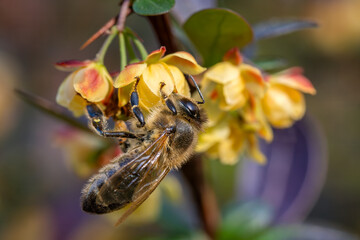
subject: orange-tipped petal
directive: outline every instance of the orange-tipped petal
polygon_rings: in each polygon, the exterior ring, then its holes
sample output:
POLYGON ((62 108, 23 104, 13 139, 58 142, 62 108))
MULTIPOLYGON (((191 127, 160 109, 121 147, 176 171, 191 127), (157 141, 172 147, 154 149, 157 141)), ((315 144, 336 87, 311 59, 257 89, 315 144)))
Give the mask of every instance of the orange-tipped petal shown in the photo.
POLYGON ((217 83, 224 84, 225 84, 237 78, 239 78, 240 74, 239 68, 236 66, 228 62, 222 62, 215 65, 208 70, 204 75, 204 81, 208 81, 209 80, 217 83))
POLYGON ((116 79, 114 83, 114 87, 119 88, 121 88, 125 86, 130 84, 136 80, 135 76, 136 77, 140 77, 144 71, 146 69, 147 65, 146 63, 134 63, 136 64, 131 64, 126 66, 124 70, 120 72, 119 76, 116 79))
POLYGON ((55 67, 60 70, 65 71, 73 71, 81 67, 84 67, 93 62, 89 60, 82 61, 76 60, 67 60, 69 61, 64 61, 55 63, 55 67))
POLYGON ((207 69, 205 68, 200 66, 196 61, 192 55, 186 52, 182 51, 171 54, 170 54, 161 59, 161 62, 165 62, 166 64, 173 65, 179 68, 183 73, 192 75, 196 75, 201 73, 205 71, 207 69))
POLYGON ((253 95, 257 97, 263 97, 263 96, 265 92, 265 82, 263 78, 260 70, 250 65, 246 64, 242 64, 240 68, 240 72, 242 80, 244 81, 246 85, 246 89, 253 95))
POLYGON ((293 122, 302 118, 305 112, 305 101, 303 95, 298 91, 292 88, 285 86, 276 84, 270 87, 262 100, 263 109, 266 116, 270 123, 275 127, 281 128, 285 128, 291 126, 293 122))
POLYGON ((171 73, 172 74, 175 85, 177 92, 185 96, 190 97, 190 89, 188 84, 183 74, 177 67, 169 65, 167 65, 167 66, 171 73))
POLYGON ((107 74, 100 70, 94 67, 89 67, 87 68, 81 69, 74 73, 74 87, 76 92, 77 92, 84 98, 91 102, 100 102, 104 100, 107 96, 112 86, 110 86, 111 77, 107 74))
POLYGON ((156 64, 152 64, 148 66, 145 70, 142 75, 143 79, 142 80, 149 89, 153 94, 160 97, 160 84, 161 82, 165 83, 165 85, 162 90, 167 96, 169 95, 173 92, 174 88, 174 80, 170 70, 166 64, 162 63, 158 63, 156 64))
POLYGON ((149 54, 145 60, 145 63, 150 64, 152 64, 158 62, 164 55, 166 51, 166 49, 163 45, 161 48, 160 46, 160 49, 154 51, 149 54))
POLYGON ((270 82, 281 84, 301 91, 305 93, 312 94, 312 95, 316 94, 316 90, 310 81, 306 77, 302 75, 303 70, 302 69, 298 67, 294 67, 281 72, 275 75, 270 77, 270 82))
POLYGON ((240 53, 238 48, 231 48, 225 55, 224 54, 223 61, 227 61, 233 64, 238 66, 239 65, 242 63, 242 57, 240 53))

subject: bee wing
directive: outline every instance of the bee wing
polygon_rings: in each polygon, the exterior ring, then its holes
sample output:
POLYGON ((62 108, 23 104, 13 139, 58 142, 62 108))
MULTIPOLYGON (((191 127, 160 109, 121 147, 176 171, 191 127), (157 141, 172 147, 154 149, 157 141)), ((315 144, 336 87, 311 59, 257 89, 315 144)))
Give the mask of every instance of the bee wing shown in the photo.
POLYGON ((108 205, 119 204, 123 207, 129 203, 131 204, 129 209, 124 213, 116 224, 117 225, 126 219, 140 204, 146 200, 148 196, 152 193, 161 181, 167 174, 171 170, 163 165, 164 159, 164 154, 168 140, 168 135, 165 130, 150 146, 128 163, 122 167, 107 180, 105 184, 101 187, 97 196, 101 201, 108 205))
MULTIPOLYGON (((157 187, 164 177, 168 174, 170 170, 169 168, 161 169, 158 168, 153 170, 148 170, 150 171, 154 171, 158 174, 155 178, 151 179, 153 181, 151 182, 147 182, 146 178, 142 181, 146 184, 139 184, 142 185, 138 192, 137 191, 137 195, 134 200, 131 204, 128 210, 124 213, 123 214, 116 223, 115 226, 117 226, 120 224, 132 213, 144 202, 157 187)), ((150 175, 155 176, 155 173, 150 175)))
POLYGON ((133 196, 133 201, 130 205, 129 209, 122 215, 116 223, 115 226, 117 226, 120 224, 134 211, 144 202, 157 187, 166 175, 170 172, 170 168, 164 166, 164 150, 165 152, 168 136, 165 131, 146 151, 150 151, 151 153, 149 157, 144 161, 148 161, 149 165, 146 172, 138 185, 135 190, 133 196))

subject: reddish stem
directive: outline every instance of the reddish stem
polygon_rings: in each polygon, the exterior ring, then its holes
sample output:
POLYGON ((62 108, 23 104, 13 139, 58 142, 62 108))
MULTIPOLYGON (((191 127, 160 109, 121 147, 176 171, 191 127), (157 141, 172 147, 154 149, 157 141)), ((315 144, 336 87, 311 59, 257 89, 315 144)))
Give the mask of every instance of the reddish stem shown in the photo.
POLYGON ((125 26, 126 18, 131 11, 129 7, 130 7, 130 0, 124 0, 121 5, 119 16, 118 15, 117 27, 120 33, 121 32, 124 30, 125 26))
POLYGON ((168 14, 162 14, 164 15, 150 16, 148 18, 156 33, 161 46, 165 46, 167 50, 167 53, 172 53, 178 51, 178 48, 175 39, 171 30, 170 22, 168 14))
POLYGON ((196 154, 190 159, 188 163, 183 166, 181 170, 183 174, 187 180, 191 189, 192 195, 193 195, 198 212, 202 221, 203 227, 205 231, 211 239, 215 239, 220 214, 219 213, 218 207, 214 191, 210 186, 205 180, 203 165, 202 160, 202 155, 196 154))

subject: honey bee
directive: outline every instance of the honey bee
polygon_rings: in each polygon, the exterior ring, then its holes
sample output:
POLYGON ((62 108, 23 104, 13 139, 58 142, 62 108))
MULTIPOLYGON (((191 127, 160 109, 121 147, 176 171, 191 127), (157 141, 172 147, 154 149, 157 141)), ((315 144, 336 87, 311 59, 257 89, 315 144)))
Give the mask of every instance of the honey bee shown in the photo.
POLYGON ((100 169, 98 173, 89 179, 82 191, 81 200, 82 209, 86 212, 98 214, 108 213, 122 208, 129 205, 127 211, 121 216, 116 225, 124 221, 137 207, 143 203, 172 169, 177 169, 189 159, 197 142, 198 135, 206 121, 206 115, 203 109, 199 108, 199 104, 204 103, 201 93, 193 78, 192 79, 203 101, 199 102, 175 93, 165 96, 162 91, 163 83, 160 87, 161 94, 165 103, 153 109, 146 120, 138 109, 138 98, 136 90, 138 79, 130 99, 135 117, 129 120, 129 132, 110 132, 105 130, 105 120, 101 111, 96 105, 91 104, 87 107, 91 124, 97 133, 105 137, 126 138, 126 152, 116 158, 112 162, 100 169))

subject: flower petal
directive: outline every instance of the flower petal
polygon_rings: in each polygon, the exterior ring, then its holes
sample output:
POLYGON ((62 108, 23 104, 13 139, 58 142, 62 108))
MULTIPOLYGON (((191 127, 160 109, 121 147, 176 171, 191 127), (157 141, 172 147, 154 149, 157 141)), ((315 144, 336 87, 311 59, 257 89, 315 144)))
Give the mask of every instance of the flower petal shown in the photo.
POLYGON ((240 68, 240 73, 241 77, 245 83, 246 85, 246 89, 254 96, 262 98, 265 92, 265 82, 263 78, 260 70, 250 65, 246 64, 242 64, 240 68))
POLYGON ((133 84, 130 84, 128 85, 118 89, 118 106, 121 107, 125 106, 129 101, 129 97, 133 88, 133 84))
POLYGON ((316 94, 316 90, 312 84, 306 77, 302 75, 303 70, 302 69, 298 67, 294 67, 281 72, 269 78, 271 82, 281 84, 301 91, 305 93, 312 94, 312 95, 316 94))
POLYGON ((79 94, 75 95, 71 102, 69 104, 67 108, 73 113, 75 117, 79 117, 85 114, 85 110, 87 105, 87 101, 79 95, 77 95, 79 94))
POLYGON ((279 128, 285 128, 291 126, 293 122, 302 118, 305 112, 305 103, 303 95, 298 91, 292 88, 281 85, 272 85, 268 90, 265 95, 262 101, 264 112, 267 118, 272 125, 279 128))
POLYGON ((67 108, 74 97, 77 93, 76 92, 74 89, 73 82, 74 73, 71 73, 71 74, 67 76, 63 82, 61 84, 58 90, 56 98, 56 102, 60 105, 67 108))
POLYGON ((232 165, 238 162, 241 153, 244 149, 245 138, 246 136, 244 131, 240 128, 240 124, 238 120, 237 119, 233 119, 228 122, 228 124, 230 128, 230 136, 226 139, 221 142, 219 146, 219 149, 220 161, 225 164, 229 164, 232 165))
POLYGON ((257 162, 260 164, 264 164, 266 163, 266 159, 265 155, 263 155, 259 149, 258 142, 258 140, 255 134, 249 134, 247 139, 248 141, 248 152, 251 157, 257 162))
POLYGON ((146 63, 137 63, 135 64, 131 64, 126 66, 124 70, 120 72, 119 76, 116 79, 114 83, 114 87, 119 88, 121 88, 125 86, 130 84, 136 80, 135 76, 136 77, 140 77, 144 71, 146 69, 147 65, 146 63))
POLYGON ((85 113, 86 101, 86 100, 76 93, 76 92, 73 85, 73 81, 74 73, 72 73, 66 78, 60 86, 58 90, 56 98, 56 102, 60 105, 72 111, 75 117, 79 117, 85 113))
POLYGON ((106 74, 102 71, 100 71, 94 67, 87 67, 74 72, 74 85, 75 91, 79 93, 84 98, 91 102, 100 102, 104 100, 107 96, 111 88, 110 83, 111 77, 106 74))
POLYGON ((141 78, 137 87, 139 96, 139 103, 140 107, 144 109, 148 112, 161 101, 161 97, 157 95, 154 94, 149 88, 143 80, 142 78, 141 78))
POLYGON ((156 64, 152 64, 148 66, 145 70, 142 75, 143 77, 143 81, 147 86, 152 93, 157 96, 160 97, 160 84, 161 82, 165 83, 165 86, 163 87, 163 91, 166 95, 170 95, 174 90, 174 80, 170 70, 166 64, 162 63, 158 63, 156 64))
MULTIPOLYGON (((239 152, 234 150, 233 147, 233 141, 229 140, 225 140, 219 143, 219 156, 221 163, 229 165, 233 165, 237 163, 239 159, 239 152)), ((240 138, 238 142, 241 142, 241 138, 240 138)))
POLYGON ((263 111, 260 99, 256 98, 251 95, 250 94, 248 104, 243 108, 239 111, 244 121, 244 129, 248 131, 252 131, 257 133, 257 134, 268 142, 271 142, 273 138, 273 133, 271 128, 269 124, 266 119, 265 115, 263 111))
POLYGON ((64 61, 55 63, 55 67, 60 70, 65 71, 73 71, 81 67, 84 67, 92 63, 92 61, 88 60, 83 61, 75 60, 66 60, 68 61, 64 61))
POLYGON ((245 91, 244 93, 245 85, 241 78, 237 78, 230 81, 223 85, 223 92, 226 103, 228 105, 232 108, 235 107, 240 107, 244 105, 246 101, 247 97, 245 91))
POLYGON ((242 63, 242 57, 240 53, 238 48, 231 48, 225 55, 224 54, 223 61, 227 61, 233 64, 238 66, 239 65, 242 63))
POLYGON ((175 90, 176 88, 177 92, 184 96, 190 97, 190 89, 188 84, 185 78, 183 73, 176 67, 171 65, 167 65, 167 66, 171 73, 172 74, 175 85, 175 90))
POLYGON ((160 49, 154 51, 149 54, 145 60, 145 63, 150 64, 157 63, 161 58, 162 57, 163 57, 166 51, 166 49, 163 45, 161 48, 160 46, 160 49))
POLYGON ((240 72, 238 67, 228 62, 222 62, 215 65, 208 70, 204 75, 204 81, 209 81, 207 80, 213 81, 217 83, 224 84, 237 78, 239 78, 240 72))
POLYGON ((198 143, 196 147, 196 151, 201 152, 207 151, 208 149, 214 145, 227 139, 230 134, 230 130, 228 125, 226 121, 222 121, 217 125, 213 127, 209 128, 207 128, 204 132, 199 135, 199 138, 198 143))
POLYGON ((160 61, 170 65, 173 65, 179 68, 183 73, 192 75, 196 75, 201 73, 205 71, 207 69, 202 67, 196 62, 196 61, 194 57, 190 54, 186 52, 182 51, 171 54, 170 54, 161 59, 160 61))
MULTIPOLYGON (((227 113, 219 108, 220 107, 219 98, 215 99, 208 98, 206 101, 206 104, 203 106, 206 111, 208 117, 207 126, 213 126, 217 125, 218 121, 227 113)), ((214 91, 218 92, 217 91, 216 88, 214 91)))

